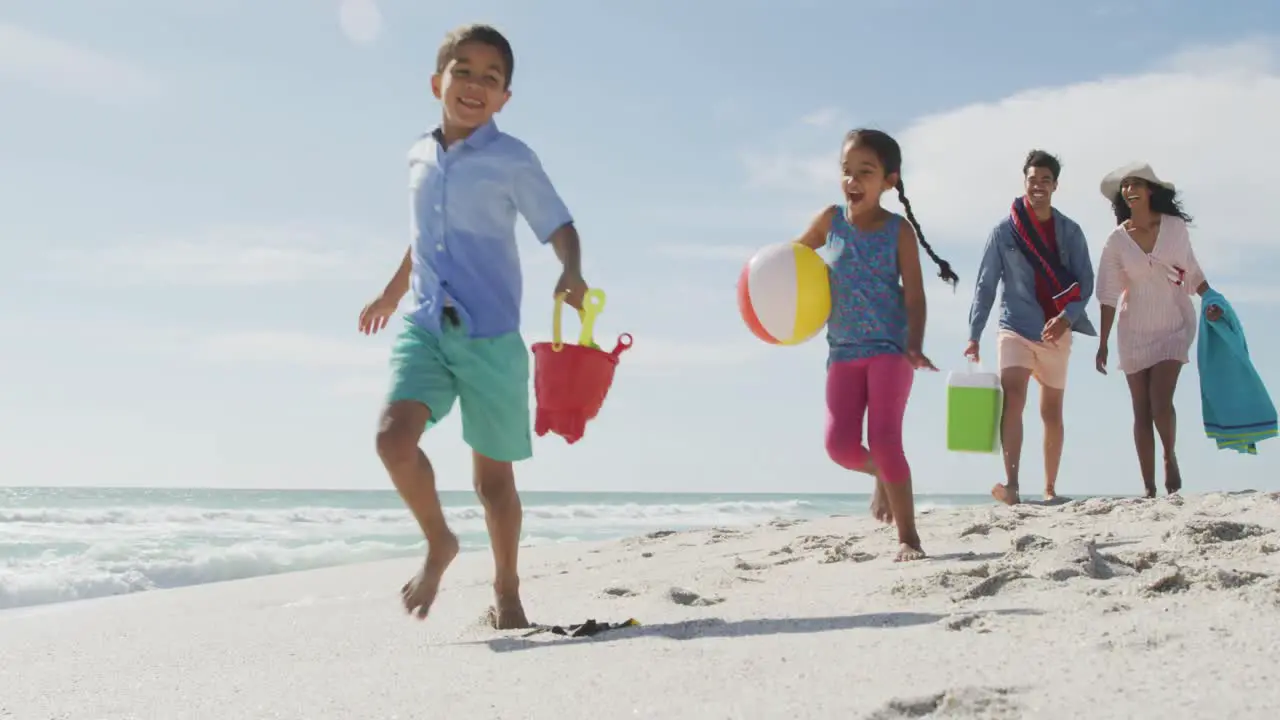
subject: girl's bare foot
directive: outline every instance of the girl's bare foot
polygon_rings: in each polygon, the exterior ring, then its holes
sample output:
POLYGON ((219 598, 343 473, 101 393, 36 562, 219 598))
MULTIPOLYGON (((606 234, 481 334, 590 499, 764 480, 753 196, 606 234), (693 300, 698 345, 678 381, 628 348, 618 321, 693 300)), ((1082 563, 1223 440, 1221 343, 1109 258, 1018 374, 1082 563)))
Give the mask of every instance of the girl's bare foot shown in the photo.
POLYGON ((906 543, 900 543, 899 552, 895 558, 894 562, 906 562, 919 560, 927 557, 925 553, 918 543, 914 545, 906 543))
POLYGON ((442 576, 459 551, 459 545, 456 537, 450 532, 445 538, 435 543, 430 543, 423 568, 400 589, 406 613, 416 614, 418 619, 423 619, 427 616, 437 594, 442 576))
POLYGON ((1165 467, 1166 481, 1165 486, 1168 494, 1172 495, 1178 493, 1182 487, 1182 480, 1177 460, 1175 456, 1170 456, 1165 462, 1165 467))
POLYGON ((991 495, 998 501, 1007 505, 1014 505, 1020 503, 1020 499, 1017 486, 1012 487, 1002 484, 998 484, 991 490, 991 495))
POLYGON ((891 505, 885 491, 884 483, 877 477, 875 483, 875 487, 873 497, 871 501, 870 510, 873 517, 879 521, 886 524, 892 524, 894 520, 891 505))
POLYGON ((904 536, 901 532, 899 536, 900 545, 898 554, 895 558, 895 562, 905 562, 923 559, 926 555, 922 548, 921 542, 918 534, 913 529, 909 535, 904 536))

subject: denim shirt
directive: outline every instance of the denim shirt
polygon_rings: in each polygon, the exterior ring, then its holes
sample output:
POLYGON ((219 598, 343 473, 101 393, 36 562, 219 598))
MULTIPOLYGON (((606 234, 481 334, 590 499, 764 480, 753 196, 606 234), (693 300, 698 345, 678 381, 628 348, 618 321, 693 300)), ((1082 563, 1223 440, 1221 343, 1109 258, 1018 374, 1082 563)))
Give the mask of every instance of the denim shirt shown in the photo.
MULTIPOLYGON (((1035 342, 1039 342, 1046 322, 1043 310, 1036 297, 1034 269, 1017 245, 1016 231, 1010 218, 1006 217, 992 231, 985 246, 970 311, 970 341, 980 341, 996 296, 997 286, 1001 284, 999 328, 1013 332, 1035 342)), ((1055 209, 1052 213, 1060 259, 1079 282, 1081 299, 1068 304, 1064 310, 1073 331, 1095 337, 1097 332, 1084 311, 1094 291, 1094 273, 1086 240, 1078 224, 1055 209)))
POLYGON ((446 149, 439 128, 421 138, 409 152, 412 230, 411 321, 428 332, 440 332, 442 311, 447 305, 456 309, 469 336, 482 339, 519 331, 522 276, 515 232, 517 214, 524 217, 539 243, 547 243, 555 231, 574 220, 531 149, 519 140, 500 131, 491 120, 463 140, 446 149))

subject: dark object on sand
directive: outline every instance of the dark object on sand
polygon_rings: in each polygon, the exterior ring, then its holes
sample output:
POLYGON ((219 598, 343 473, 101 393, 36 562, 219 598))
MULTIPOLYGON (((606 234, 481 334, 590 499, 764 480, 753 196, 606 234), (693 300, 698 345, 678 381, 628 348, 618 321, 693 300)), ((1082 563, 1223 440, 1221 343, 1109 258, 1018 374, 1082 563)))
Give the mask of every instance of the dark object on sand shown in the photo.
POLYGON ((557 635, 576 638, 581 637, 591 637, 605 631, 641 625, 638 621, 632 618, 618 623, 598 622, 592 618, 583 623, 567 626, 537 626, 523 636, 527 637, 544 632, 548 632, 557 635))

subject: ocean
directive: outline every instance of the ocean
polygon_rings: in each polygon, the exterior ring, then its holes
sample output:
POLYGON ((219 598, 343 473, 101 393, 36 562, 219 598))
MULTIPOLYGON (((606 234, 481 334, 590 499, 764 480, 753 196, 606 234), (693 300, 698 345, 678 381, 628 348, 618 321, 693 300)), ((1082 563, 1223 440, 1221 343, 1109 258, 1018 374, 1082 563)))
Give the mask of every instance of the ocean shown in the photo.
MULTIPOLYGON (((198 584, 422 554, 425 548, 417 527, 394 491, 305 491, 200 489, 0 488, 0 610, 198 584)), ((775 518, 806 518, 867 514, 869 495, 700 494, 524 492, 524 545, 614 539, 655 531, 759 524, 775 518)), ((451 525, 466 551, 488 549, 482 510, 472 492, 441 493, 451 525)), ((990 503, 990 497, 966 495, 918 495, 917 508, 990 503)))

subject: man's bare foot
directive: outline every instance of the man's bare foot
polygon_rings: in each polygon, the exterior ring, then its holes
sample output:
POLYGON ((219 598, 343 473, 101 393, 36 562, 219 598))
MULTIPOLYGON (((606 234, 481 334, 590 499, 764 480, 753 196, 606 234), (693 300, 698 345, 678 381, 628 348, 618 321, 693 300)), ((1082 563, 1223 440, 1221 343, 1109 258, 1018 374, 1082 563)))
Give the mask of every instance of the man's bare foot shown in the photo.
POLYGON ((427 616, 437 594, 442 576, 459 551, 459 546, 456 536, 450 533, 445 540, 429 545, 428 551, 422 570, 401 588, 402 599, 407 613, 416 614, 418 619, 423 619, 427 616))
POLYGON ((1167 493, 1171 495, 1178 493, 1182 487, 1182 480, 1178 463, 1176 457, 1171 457, 1165 461, 1165 470, 1166 480, 1165 485, 1167 493))
POLYGON ((1144 489, 1144 498, 1149 499, 1153 499, 1157 497, 1157 491, 1154 485, 1147 485, 1144 489))
POLYGON ((895 558, 894 562, 906 562, 924 559, 926 555, 918 541, 914 544, 906 543, 900 543, 899 551, 895 558))
POLYGON ((531 627, 524 610, 520 598, 516 596, 496 597, 494 606, 489 607, 487 615, 489 622, 497 630, 522 629, 531 627))
POLYGON ((1010 505, 1020 504, 1020 499, 1017 487, 1010 487, 1003 484, 998 484, 992 488, 991 493, 992 497, 1003 504, 1010 505))
POLYGON ((870 511, 873 517, 883 523, 888 524, 893 524, 893 516, 891 506, 886 494, 883 481, 877 477, 873 496, 870 506, 870 511))

